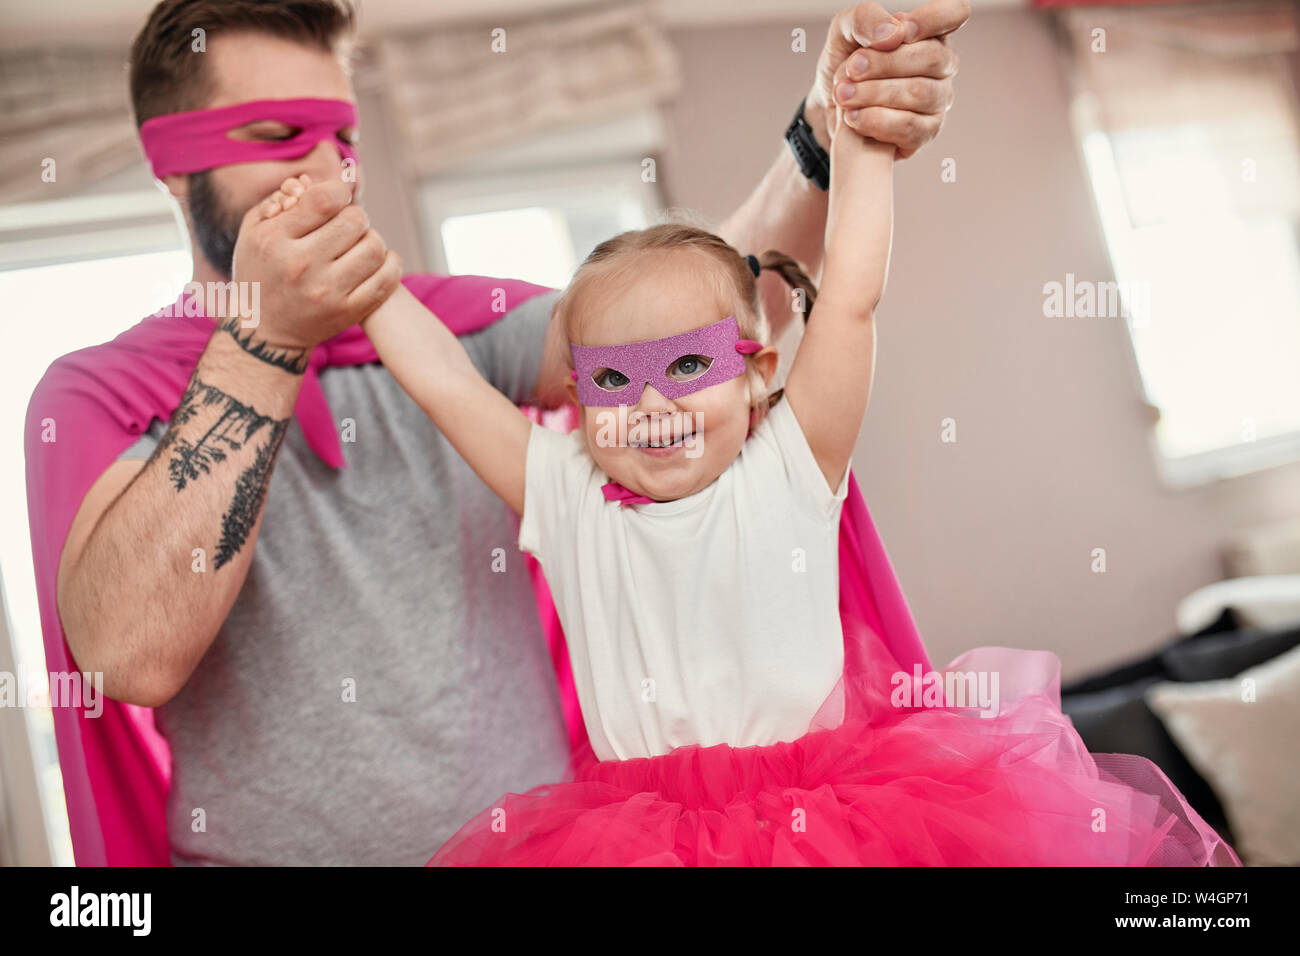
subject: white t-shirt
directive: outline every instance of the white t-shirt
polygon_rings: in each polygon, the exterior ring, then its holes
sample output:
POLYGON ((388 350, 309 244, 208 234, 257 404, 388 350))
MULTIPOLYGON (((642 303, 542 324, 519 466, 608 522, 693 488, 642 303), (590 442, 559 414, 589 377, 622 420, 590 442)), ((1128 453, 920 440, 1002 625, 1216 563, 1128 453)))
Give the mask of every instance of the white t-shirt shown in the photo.
POLYGON ((848 473, 833 493, 820 470, 787 399, 777 403, 747 440, 735 462, 710 487, 682 499, 627 507, 605 500, 600 487, 608 480, 588 454, 580 428, 566 435, 535 425, 527 449, 525 504, 518 545, 542 563, 566 635, 579 702, 595 755, 602 760, 657 756, 683 745, 763 746, 801 737, 841 676, 845 657, 838 606, 838 533, 848 473))

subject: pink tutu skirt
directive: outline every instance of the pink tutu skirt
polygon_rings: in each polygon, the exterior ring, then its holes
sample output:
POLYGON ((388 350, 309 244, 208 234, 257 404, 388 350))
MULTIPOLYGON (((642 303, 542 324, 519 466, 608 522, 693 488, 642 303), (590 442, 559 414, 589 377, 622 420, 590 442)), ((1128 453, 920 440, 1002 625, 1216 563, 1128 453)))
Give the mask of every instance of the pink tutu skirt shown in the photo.
POLYGON ((685 746, 659 757, 597 762, 588 747, 573 760, 568 781, 504 796, 460 829, 431 859, 428 865, 601 865, 1172 866, 1241 865, 1234 851, 1208 826, 1162 772, 1146 758, 1121 754, 1090 754, 1059 705, 1059 659, 1050 652, 981 647, 955 660, 945 671, 998 676, 997 709, 949 706, 901 693, 902 683, 919 692, 921 685, 904 679, 881 643, 867 640, 872 660, 859 660, 832 695, 837 721, 842 700, 844 721, 834 728, 817 726, 795 741, 765 746, 685 746))

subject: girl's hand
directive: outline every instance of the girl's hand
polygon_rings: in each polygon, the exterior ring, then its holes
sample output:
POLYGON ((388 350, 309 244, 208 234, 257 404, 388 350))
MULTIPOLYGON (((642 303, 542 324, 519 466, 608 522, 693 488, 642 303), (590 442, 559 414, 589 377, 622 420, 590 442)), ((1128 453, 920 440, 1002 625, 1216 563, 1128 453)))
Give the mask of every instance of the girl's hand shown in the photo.
MULTIPOLYGON (((831 145, 829 152, 831 165, 831 180, 834 185, 838 175, 840 187, 845 187, 847 178, 868 175, 879 176, 888 174, 896 155, 896 147, 891 143, 885 143, 864 135, 852 126, 848 115, 851 111, 837 106, 835 118, 830 125, 832 134, 831 145), (869 172, 863 169, 864 162, 872 167, 869 172)), ((837 188, 833 185, 831 191, 830 202, 832 206, 848 201, 848 191, 844 188, 837 188)))
MULTIPOLYGON (((284 180, 277 191, 259 204, 258 213, 261 221, 268 221, 294 208, 312 183, 309 175, 303 174, 284 180)), ((373 235, 373 240, 382 248, 384 244, 381 237, 372 228, 367 230, 367 240, 373 235)), ((385 249, 385 257, 391 257, 396 263, 400 277, 400 261, 395 254, 385 249)), ((371 312, 362 322, 363 326, 375 312, 371 312)))
POLYGON ((850 110, 837 106, 835 110, 835 118, 830 124, 832 137, 830 151, 833 163, 837 148, 842 152, 854 150, 860 150, 868 138, 850 125, 847 116, 850 110))
POLYGON ((401 262, 371 227, 363 209, 353 203, 353 188, 339 181, 327 181, 303 186, 302 177, 286 181, 275 195, 252 206, 242 218, 232 264, 232 279, 239 283, 255 283, 260 290, 261 314, 255 327, 254 343, 277 349, 309 351, 314 346, 363 320, 391 295, 401 279, 401 262))

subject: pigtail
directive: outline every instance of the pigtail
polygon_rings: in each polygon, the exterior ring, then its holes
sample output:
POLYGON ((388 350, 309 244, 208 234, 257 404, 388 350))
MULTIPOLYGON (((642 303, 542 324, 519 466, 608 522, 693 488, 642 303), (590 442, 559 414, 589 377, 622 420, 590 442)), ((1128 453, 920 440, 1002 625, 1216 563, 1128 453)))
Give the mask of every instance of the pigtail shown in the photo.
MULTIPOLYGON (((759 257, 760 270, 767 269, 774 271, 783 278, 793 291, 802 293, 802 317, 806 326, 816 299, 817 291, 815 284, 796 260, 778 250, 768 250, 759 257)), ((775 391, 768 395, 766 404, 768 409, 781 399, 784 388, 775 391)))
POLYGON ((792 290, 802 292, 802 316, 805 324, 809 319, 817 294, 816 286, 798 262, 790 256, 776 250, 768 250, 759 257, 760 268, 774 271, 783 278, 792 290))

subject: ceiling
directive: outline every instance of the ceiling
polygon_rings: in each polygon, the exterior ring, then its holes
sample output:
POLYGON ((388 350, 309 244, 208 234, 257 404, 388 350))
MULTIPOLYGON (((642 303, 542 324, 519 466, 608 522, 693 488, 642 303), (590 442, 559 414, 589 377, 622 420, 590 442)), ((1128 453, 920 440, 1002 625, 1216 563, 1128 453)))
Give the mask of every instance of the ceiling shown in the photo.
MULTIPOLYGON (((49 43, 86 42, 128 44, 156 0, 6 0, 0 10, 0 46, 10 47, 49 43)), ((585 5, 592 0, 435 0, 360 0, 363 33, 384 32, 400 28, 461 20, 525 14, 585 5)), ((745 22, 784 18, 804 18, 821 13, 829 22, 831 15, 848 4, 850 0, 657 0, 656 5, 669 25, 745 22)), ((1027 0, 971 0, 975 10, 1027 6, 1027 0)), ((922 4, 917 0, 884 0, 892 9, 911 9, 922 4)))

